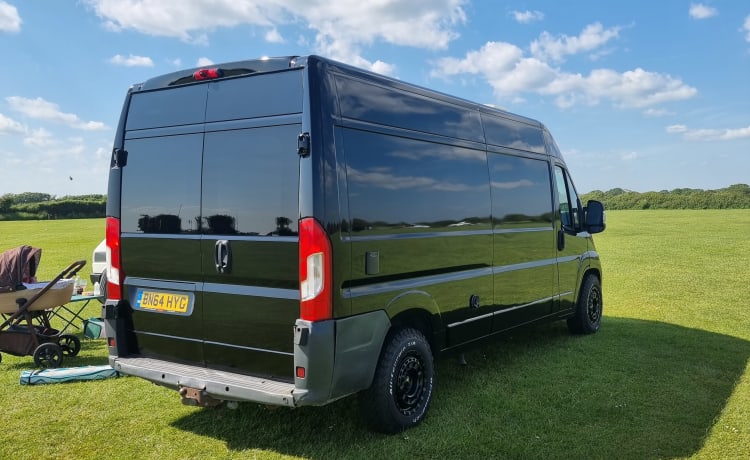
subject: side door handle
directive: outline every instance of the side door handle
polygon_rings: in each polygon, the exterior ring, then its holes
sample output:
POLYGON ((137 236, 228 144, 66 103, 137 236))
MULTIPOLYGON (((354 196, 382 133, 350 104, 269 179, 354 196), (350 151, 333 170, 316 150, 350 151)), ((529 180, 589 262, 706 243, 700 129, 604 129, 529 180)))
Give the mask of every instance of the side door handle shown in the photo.
POLYGON ((229 240, 218 240, 215 244, 215 250, 214 254, 215 258, 215 266, 218 273, 227 274, 231 272, 231 246, 229 240))

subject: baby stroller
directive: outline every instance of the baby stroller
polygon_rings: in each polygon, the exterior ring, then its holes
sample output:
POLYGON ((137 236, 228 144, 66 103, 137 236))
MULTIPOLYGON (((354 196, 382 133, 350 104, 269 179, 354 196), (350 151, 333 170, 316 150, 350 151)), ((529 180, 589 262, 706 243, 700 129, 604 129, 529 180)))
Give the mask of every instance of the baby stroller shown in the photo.
POLYGON ((82 260, 74 262, 56 276, 51 282, 36 283, 36 272, 41 256, 41 249, 23 246, 0 253, 0 314, 4 320, 0 326, 0 351, 17 356, 33 356, 36 366, 46 368, 57 368, 62 364, 63 356, 76 356, 80 350, 80 340, 74 335, 60 333, 51 327, 50 315, 53 310, 70 302, 74 286, 74 277, 86 262, 82 260))

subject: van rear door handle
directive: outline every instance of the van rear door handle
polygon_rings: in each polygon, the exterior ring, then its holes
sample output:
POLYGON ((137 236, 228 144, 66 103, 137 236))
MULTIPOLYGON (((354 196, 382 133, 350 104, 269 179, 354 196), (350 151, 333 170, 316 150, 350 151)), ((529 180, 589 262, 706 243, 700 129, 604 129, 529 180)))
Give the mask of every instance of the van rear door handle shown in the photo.
POLYGON ((215 244, 215 266, 218 273, 227 274, 231 272, 231 248, 229 240, 218 240, 215 244))

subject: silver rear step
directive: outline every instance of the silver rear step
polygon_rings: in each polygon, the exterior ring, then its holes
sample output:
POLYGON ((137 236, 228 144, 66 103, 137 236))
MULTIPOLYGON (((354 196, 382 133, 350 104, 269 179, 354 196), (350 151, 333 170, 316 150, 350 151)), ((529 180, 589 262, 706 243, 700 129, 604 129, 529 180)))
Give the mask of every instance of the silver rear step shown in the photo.
POLYGON ((156 359, 140 357, 110 357, 110 364, 115 370, 124 374, 140 377, 160 385, 178 390, 185 388, 202 390, 205 395, 219 400, 232 401, 251 401, 263 404, 278 405, 296 407, 295 401, 307 391, 305 390, 295 390, 295 385, 291 383, 227 372, 196 366, 175 363, 156 359))

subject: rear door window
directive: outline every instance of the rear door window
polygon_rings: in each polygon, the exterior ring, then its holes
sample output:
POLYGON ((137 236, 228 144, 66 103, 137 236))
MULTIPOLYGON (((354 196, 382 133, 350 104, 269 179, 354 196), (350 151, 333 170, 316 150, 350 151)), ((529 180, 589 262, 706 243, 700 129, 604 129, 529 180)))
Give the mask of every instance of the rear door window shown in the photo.
POLYGON ((126 140, 125 148, 128 152, 128 164, 122 169, 121 224, 123 233, 160 233, 164 234, 195 233, 199 230, 195 217, 200 215, 200 185, 203 141, 202 133, 126 140))
POLYGON ((299 124, 285 125, 206 133, 203 184, 203 233, 208 234, 263 236, 295 236, 297 232, 298 210, 298 161, 296 140, 301 128, 299 124))

